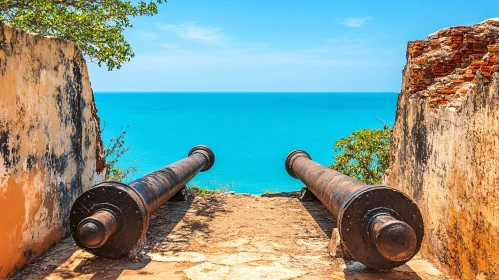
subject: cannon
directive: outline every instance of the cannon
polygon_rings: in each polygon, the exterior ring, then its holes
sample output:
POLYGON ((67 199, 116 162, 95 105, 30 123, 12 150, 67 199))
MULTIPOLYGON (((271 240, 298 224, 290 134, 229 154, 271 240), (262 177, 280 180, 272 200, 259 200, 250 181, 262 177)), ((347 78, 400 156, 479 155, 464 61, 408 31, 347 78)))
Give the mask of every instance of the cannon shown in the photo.
POLYGON ((178 193, 198 172, 208 170, 213 166, 215 158, 211 149, 203 145, 198 145, 191 150, 186 158, 149 174, 128 184, 117 182, 104 182, 96 185, 79 196, 72 206, 70 214, 70 229, 77 246, 95 255, 111 258, 117 258, 130 252, 143 238, 148 228, 150 216, 159 208, 178 193))
POLYGON ((337 226, 341 241, 352 257, 366 266, 377 269, 389 269, 402 265, 411 259, 419 251, 424 234, 424 225, 421 213, 417 205, 404 193, 391 187, 380 185, 367 185, 348 176, 312 161, 309 154, 301 150, 294 150, 286 157, 285 166, 289 175, 302 181, 313 195, 320 200, 337 219, 337 226))

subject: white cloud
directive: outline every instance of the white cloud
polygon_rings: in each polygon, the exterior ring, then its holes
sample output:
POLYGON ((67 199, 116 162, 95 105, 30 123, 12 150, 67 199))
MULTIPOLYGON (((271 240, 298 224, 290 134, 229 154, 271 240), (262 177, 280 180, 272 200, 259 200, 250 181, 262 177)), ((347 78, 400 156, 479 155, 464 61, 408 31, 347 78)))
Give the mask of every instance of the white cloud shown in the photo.
POLYGON ((258 47, 227 46, 227 48, 205 49, 186 49, 178 47, 176 44, 162 44, 169 51, 157 53, 137 56, 134 60, 141 61, 146 68, 153 69, 166 69, 170 68, 175 69, 237 69, 241 68, 252 69, 256 69, 270 67, 304 67, 305 70, 308 67, 355 67, 379 65, 385 64, 383 61, 366 55, 374 51, 365 45, 366 40, 358 38, 350 39, 344 38, 326 40, 321 45, 309 48, 285 50, 276 49, 262 45, 258 47))
POLYGON ((349 27, 353 27, 357 28, 362 27, 364 23, 370 19, 370 17, 358 18, 354 18, 350 17, 343 21, 342 24, 349 27))
POLYGON ((227 36, 223 34, 216 28, 208 28, 199 26, 194 23, 186 23, 184 24, 160 24, 159 29, 173 33, 177 36, 183 39, 197 41, 202 43, 218 45, 223 44, 227 40, 227 36))
POLYGON ((390 55, 390 60, 383 56, 373 55, 345 55, 345 51, 321 52, 314 49, 290 50, 283 50, 267 49, 255 50, 227 48, 207 48, 198 50, 183 49, 175 50, 168 50, 152 54, 138 54, 129 64, 125 64, 120 71, 106 72, 102 76, 92 72, 97 77, 93 84, 97 91, 264 91, 387 91, 386 80, 387 73, 398 73, 397 69, 401 67, 397 62, 395 55, 390 55), (121 82, 110 84, 109 80, 121 82), (366 82, 363 77, 369 77, 366 82))

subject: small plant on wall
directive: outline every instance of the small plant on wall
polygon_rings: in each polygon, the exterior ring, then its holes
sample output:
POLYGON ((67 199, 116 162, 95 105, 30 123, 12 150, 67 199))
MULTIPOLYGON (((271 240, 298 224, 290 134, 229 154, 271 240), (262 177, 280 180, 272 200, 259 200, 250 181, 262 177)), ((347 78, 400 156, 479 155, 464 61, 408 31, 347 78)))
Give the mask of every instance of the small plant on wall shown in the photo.
MULTIPOLYGON (((125 137, 129 127, 128 125, 125 129, 122 128, 119 133, 118 136, 110 138, 109 143, 105 146, 104 153, 107 163, 107 171, 106 180, 111 181, 116 181, 120 182, 125 180, 139 169, 135 165, 131 165, 127 167, 123 167, 120 163, 120 161, 124 155, 128 152, 131 146, 125 146, 125 137)), ((105 122, 104 125, 103 132, 105 128, 105 122)))

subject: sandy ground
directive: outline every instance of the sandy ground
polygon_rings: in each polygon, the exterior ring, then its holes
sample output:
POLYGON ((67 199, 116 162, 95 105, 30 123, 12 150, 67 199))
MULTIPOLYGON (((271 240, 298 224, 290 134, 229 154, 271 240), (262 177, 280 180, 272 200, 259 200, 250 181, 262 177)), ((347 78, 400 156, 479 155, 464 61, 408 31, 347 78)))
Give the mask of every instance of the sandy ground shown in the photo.
POLYGON ((360 263, 330 256, 327 246, 335 223, 334 218, 319 201, 301 202, 295 197, 268 197, 245 195, 218 194, 197 198, 189 202, 169 202, 153 215, 142 256, 113 260, 96 257, 77 248, 71 238, 65 239, 37 260, 11 279, 242 279, 425 279, 449 279, 427 261, 417 256, 404 266, 387 272, 379 272, 368 269, 360 263))

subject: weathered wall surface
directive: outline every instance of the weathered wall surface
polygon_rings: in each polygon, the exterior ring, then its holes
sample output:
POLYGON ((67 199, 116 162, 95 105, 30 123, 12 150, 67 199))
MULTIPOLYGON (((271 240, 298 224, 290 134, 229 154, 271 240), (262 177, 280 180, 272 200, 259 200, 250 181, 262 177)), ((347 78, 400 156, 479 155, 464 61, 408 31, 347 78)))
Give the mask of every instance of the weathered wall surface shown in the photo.
POLYGON ((103 158, 99 127, 99 122, 85 62, 80 49, 74 44, 64 40, 31 35, 0 23, 0 280, 37 256, 64 236, 68 228, 68 216, 71 205, 76 196, 96 182, 103 179, 105 162, 103 158))
POLYGON ((425 255, 439 262, 459 279, 499 279, 499 72, 499 20, 489 20, 471 27, 462 26, 445 29, 429 36, 428 40, 409 42, 406 67, 404 71, 402 90, 399 95, 395 124, 393 133, 391 163, 385 179, 386 183, 402 189, 416 200, 422 211, 425 221, 426 233, 422 250, 425 255))

